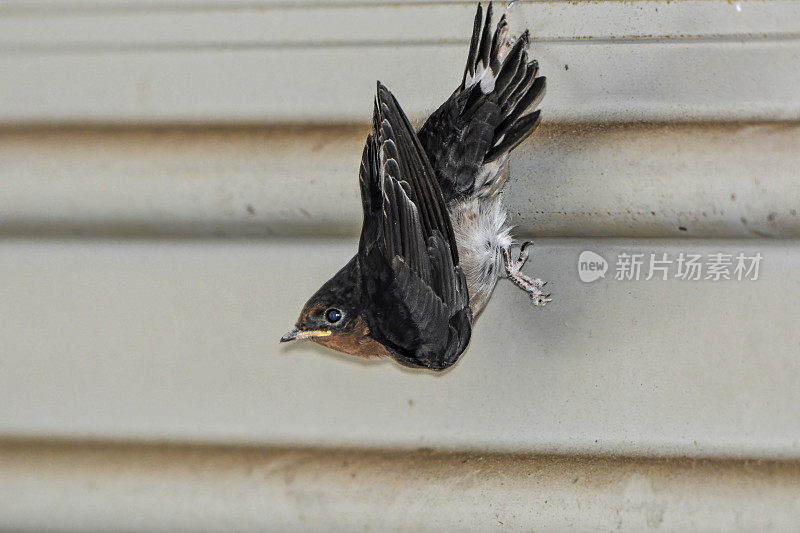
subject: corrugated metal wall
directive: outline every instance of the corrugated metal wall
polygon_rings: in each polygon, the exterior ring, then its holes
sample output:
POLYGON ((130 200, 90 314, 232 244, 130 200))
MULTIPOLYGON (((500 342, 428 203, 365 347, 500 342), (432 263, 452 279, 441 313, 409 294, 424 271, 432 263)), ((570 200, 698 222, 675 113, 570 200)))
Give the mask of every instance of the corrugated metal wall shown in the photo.
POLYGON ((249 2, 116 0, 0 1, 0 420, 1 528, 126 529, 488 529, 789 529, 800 520, 800 299, 800 90, 800 2, 794 0, 533 2, 517 4, 515 28, 529 27, 548 87, 540 130, 512 156, 507 201, 519 234, 536 240, 528 270, 549 281, 555 302, 535 309, 523 294, 502 280, 460 364, 441 376, 408 371, 390 364, 355 361, 312 346, 277 346, 307 296, 354 251, 361 217, 355 173, 369 123, 375 78, 387 83, 413 118, 420 120, 448 96, 460 79, 474 8, 472 2, 249 2), (699 254, 706 270, 716 254, 731 258, 730 279, 681 279, 677 270, 681 255, 699 254), (578 277, 578 257, 588 249, 609 261, 606 277, 587 284, 578 277), (625 256, 643 259, 641 280, 618 279, 625 256), (736 256, 761 257, 758 270, 736 279, 736 256), (645 280, 651 262, 665 259, 669 272, 645 280), (461 454, 418 452, 419 448, 459 450, 461 454), (139 445, 97 444, 93 441, 138 441, 139 445))

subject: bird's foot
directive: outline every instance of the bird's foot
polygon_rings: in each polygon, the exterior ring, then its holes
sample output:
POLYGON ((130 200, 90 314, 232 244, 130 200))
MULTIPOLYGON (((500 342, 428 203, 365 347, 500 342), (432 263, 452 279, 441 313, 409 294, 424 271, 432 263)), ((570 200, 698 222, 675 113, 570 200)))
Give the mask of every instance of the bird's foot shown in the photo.
POLYGON ((512 260, 510 248, 503 249, 503 254, 505 267, 507 278, 520 288, 529 294, 534 304, 538 306, 544 306, 552 300, 550 293, 544 294, 543 289, 546 283, 537 278, 532 278, 522 273, 521 270, 529 256, 528 247, 532 244, 529 240, 522 244, 518 258, 516 260, 512 260))

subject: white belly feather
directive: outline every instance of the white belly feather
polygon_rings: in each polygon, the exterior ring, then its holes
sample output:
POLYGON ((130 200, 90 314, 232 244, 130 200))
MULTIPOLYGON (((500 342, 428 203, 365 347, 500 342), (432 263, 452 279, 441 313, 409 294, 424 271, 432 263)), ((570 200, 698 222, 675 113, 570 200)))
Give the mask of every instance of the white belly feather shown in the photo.
POLYGON ((502 251, 512 245, 511 227, 506 224, 507 214, 502 205, 502 196, 498 193, 492 197, 472 197, 449 206, 449 212, 457 244, 461 268, 465 275, 468 287, 472 312, 476 317, 482 310, 492 292, 499 277, 504 274, 504 267, 502 251))

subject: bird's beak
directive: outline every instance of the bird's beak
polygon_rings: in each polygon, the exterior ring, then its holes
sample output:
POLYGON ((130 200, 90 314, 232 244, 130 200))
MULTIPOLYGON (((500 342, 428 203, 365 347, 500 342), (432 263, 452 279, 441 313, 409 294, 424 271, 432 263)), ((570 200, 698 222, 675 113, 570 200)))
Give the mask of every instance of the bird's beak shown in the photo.
POLYGON ((329 330, 320 330, 302 331, 296 328, 286 333, 286 334, 281 337, 280 342, 288 342, 294 340, 300 340, 315 337, 322 337, 331 335, 333 333, 329 330))
POLYGON ((280 340, 281 343, 288 342, 296 339, 299 332, 299 330, 297 329, 293 329, 282 336, 280 340))

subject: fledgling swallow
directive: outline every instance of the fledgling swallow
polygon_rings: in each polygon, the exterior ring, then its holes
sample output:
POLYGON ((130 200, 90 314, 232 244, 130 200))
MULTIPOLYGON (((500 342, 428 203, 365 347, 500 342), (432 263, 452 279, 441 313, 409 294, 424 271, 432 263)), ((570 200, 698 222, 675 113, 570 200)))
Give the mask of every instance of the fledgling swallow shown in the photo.
POLYGON ((363 151, 359 177, 364 216, 358 253, 313 295, 304 306, 294 329, 281 337, 281 342, 305 338, 341 352, 361 356, 389 357, 405 366, 442 370, 454 364, 468 345, 473 322, 485 306, 501 274, 527 292, 538 306, 551 301, 543 291, 543 282, 520 272, 528 256, 528 242, 524 243, 517 258, 512 260, 512 240, 501 193, 509 174, 503 171, 510 152, 536 128, 541 114, 537 107, 545 92, 545 77, 537 77, 538 61, 528 60, 529 32, 513 38, 508 31, 508 8, 492 32, 492 3, 488 4, 484 20, 482 6, 478 4, 465 72, 460 85, 416 133, 393 94, 378 81, 373 117, 373 128, 363 151))

